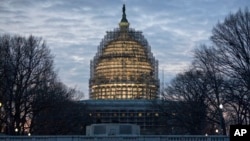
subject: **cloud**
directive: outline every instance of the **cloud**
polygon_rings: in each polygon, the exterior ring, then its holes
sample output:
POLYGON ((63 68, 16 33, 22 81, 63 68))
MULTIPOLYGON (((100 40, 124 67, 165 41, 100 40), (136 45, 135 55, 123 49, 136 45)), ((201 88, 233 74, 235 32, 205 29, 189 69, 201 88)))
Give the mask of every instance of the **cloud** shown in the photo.
MULTIPOLYGON (((47 43, 55 57, 55 66, 59 73, 61 80, 69 86, 76 87, 83 91, 87 95, 88 93, 89 63, 97 51, 97 47, 100 43, 106 32, 118 27, 121 18, 123 1, 113 1, 109 0, 101 1, 75 0, 71 1, 65 0, 59 0, 55 1, 47 0, 38 0, 34 1, 26 0, 4 0, 0 2, 0 34, 8 33, 11 34, 17 34, 26 36, 31 35, 42 37, 47 43)), ((152 1, 154 0, 136 0, 134 1, 125 1, 126 5, 126 11, 127 17, 130 23, 130 27, 142 31, 151 46, 151 50, 154 55, 159 61, 159 73, 160 79, 163 74, 162 70, 164 70, 165 81, 168 82, 178 73, 187 69, 192 60, 192 50, 196 47, 203 43, 210 43, 209 38, 212 29, 219 21, 223 21, 226 16, 231 12, 235 12, 240 8, 244 9, 246 5, 250 5, 250 1, 246 0, 229 0, 206 0, 202 1, 198 0, 192 0, 188 1, 184 0, 152 1)))

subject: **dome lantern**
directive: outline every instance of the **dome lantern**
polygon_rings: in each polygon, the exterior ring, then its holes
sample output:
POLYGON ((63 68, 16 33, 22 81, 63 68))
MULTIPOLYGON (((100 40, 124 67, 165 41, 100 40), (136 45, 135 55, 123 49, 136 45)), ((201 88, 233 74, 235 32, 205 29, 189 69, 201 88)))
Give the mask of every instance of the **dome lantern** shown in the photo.
POLYGON ((122 12, 123 12, 121 21, 120 21, 119 25, 121 29, 126 28, 126 30, 129 26, 129 23, 126 17, 126 15, 125 11, 126 13, 125 4, 123 4, 122 12))

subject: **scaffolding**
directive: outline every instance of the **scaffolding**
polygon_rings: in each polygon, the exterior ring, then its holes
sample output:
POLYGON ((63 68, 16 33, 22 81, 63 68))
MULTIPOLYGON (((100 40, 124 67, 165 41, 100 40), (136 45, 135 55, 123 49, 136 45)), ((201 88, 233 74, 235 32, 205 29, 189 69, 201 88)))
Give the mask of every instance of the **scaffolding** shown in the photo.
POLYGON ((154 57, 151 51, 151 48, 143 35, 141 31, 136 31, 135 29, 129 28, 129 24, 126 18, 125 5, 123 5, 123 13, 121 21, 119 24, 120 28, 117 28, 112 31, 108 31, 102 40, 94 57, 90 62, 90 72, 89 89, 90 99, 154 99, 158 98, 159 90, 158 67, 158 61, 154 57))
POLYGON ((159 93, 158 62, 153 55, 151 51, 151 48, 143 35, 141 31, 136 31, 130 28, 120 28, 122 27, 114 29, 113 31, 108 31, 102 40, 94 57, 90 62, 90 74, 89 87, 90 99, 156 99, 159 93))

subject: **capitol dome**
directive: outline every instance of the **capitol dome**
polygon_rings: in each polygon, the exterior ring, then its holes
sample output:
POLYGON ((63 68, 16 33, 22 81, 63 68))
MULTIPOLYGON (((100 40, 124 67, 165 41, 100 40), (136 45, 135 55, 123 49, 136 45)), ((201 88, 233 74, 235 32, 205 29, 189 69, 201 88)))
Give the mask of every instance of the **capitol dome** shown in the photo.
POLYGON ((129 28, 129 23, 126 17, 125 9, 125 5, 123 5, 123 13, 121 21, 119 24, 119 28, 115 29, 112 31, 108 31, 104 38, 98 47, 98 50, 94 58, 90 63, 90 74, 89 87, 90 99, 157 99, 159 91, 158 66, 158 61, 154 57, 151 51, 149 44, 140 31, 136 31, 133 29, 129 28))

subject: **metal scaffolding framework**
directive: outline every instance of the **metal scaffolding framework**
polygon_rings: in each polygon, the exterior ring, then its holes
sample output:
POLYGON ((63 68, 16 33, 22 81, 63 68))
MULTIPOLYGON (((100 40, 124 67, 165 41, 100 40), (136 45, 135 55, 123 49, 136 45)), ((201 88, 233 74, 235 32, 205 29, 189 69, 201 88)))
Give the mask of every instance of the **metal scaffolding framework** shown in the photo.
POLYGON ((140 31, 136 31, 130 28, 126 29, 118 28, 113 31, 108 31, 106 35, 98 47, 98 50, 94 58, 90 63, 90 78, 89 82, 90 98, 93 99, 153 99, 157 98, 159 85, 158 72, 158 61, 156 60, 151 52, 151 48, 146 40, 140 31))
POLYGON ((90 62, 90 72, 89 89, 90 99, 157 99, 159 91, 158 66, 158 61, 154 57, 151 51, 151 48, 143 35, 141 31, 137 31, 131 28, 129 28, 129 24, 126 18, 125 9, 124 5, 123 12, 123 16, 121 21, 119 24, 120 28, 117 28, 112 31, 108 31, 102 40, 98 47, 98 51, 94 57, 90 62))

